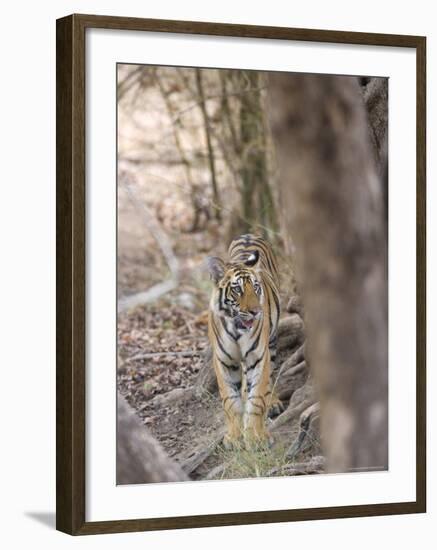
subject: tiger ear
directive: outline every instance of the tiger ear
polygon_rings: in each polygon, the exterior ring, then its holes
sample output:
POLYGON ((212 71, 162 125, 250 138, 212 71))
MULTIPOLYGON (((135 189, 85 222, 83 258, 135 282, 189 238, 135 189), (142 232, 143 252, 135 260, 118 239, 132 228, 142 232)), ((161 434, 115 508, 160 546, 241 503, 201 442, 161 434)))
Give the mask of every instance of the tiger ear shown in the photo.
POLYGON ((208 256, 206 260, 206 265, 212 280, 216 285, 223 278, 225 270, 225 266, 224 261, 217 257, 208 256))
POLYGON ((259 259, 259 253, 256 249, 255 251, 249 253, 249 254, 245 260, 244 262, 247 266, 252 268, 253 267, 258 263, 259 259))

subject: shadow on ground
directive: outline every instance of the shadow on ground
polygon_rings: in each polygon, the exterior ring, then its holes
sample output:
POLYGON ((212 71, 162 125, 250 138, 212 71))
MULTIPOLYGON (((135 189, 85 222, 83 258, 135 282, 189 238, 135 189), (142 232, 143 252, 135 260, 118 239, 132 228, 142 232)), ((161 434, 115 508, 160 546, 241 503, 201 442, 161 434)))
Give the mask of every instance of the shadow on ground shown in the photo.
POLYGON ((25 516, 34 520, 45 526, 50 528, 55 529, 56 525, 56 516, 55 512, 25 512, 25 516))

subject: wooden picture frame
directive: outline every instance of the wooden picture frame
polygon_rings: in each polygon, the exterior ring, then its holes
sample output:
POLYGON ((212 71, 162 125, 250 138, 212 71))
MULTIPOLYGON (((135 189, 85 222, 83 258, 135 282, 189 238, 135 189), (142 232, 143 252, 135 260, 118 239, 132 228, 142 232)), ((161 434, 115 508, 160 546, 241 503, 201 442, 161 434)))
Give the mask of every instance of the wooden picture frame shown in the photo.
POLYGON ((426 511, 426 369, 425 365, 426 277, 426 38, 418 36, 412 36, 225 24, 86 15, 71 15, 57 21, 57 166, 56 170, 57 186, 57 391, 57 529, 73 535, 263 523, 414 513, 426 511), (332 507, 190 516, 90 522, 86 522, 85 473, 85 438, 86 416, 85 391, 85 335, 86 293, 85 269, 86 247, 85 218, 86 199, 85 178, 86 151, 85 145, 85 33, 88 28, 180 33, 234 37, 382 46, 413 49, 416 53, 417 117, 417 181, 417 343, 416 374, 417 378, 416 463, 416 499, 410 502, 332 507))

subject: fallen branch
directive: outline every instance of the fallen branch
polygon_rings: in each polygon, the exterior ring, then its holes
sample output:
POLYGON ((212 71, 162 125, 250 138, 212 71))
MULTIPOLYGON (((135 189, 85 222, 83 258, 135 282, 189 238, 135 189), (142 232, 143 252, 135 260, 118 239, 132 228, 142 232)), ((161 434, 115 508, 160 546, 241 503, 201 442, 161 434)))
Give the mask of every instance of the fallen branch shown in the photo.
POLYGON ((170 271, 174 279, 178 280, 179 263, 173 251, 171 243, 169 238, 143 201, 139 201, 134 192, 130 183, 126 176, 124 179, 124 186, 132 203, 142 217, 143 222, 148 230, 152 235, 160 249, 166 261, 170 271))
POLYGON ((137 354, 131 357, 126 359, 126 363, 147 359, 158 357, 166 357, 171 356, 182 357, 186 357, 201 356, 204 350, 187 350, 185 351, 179 351, 157 352, 143 353, 137 354))
POLYGON ((189 475, 193 472, 214 452, 218 445, 222 442, 223 438, 223 432, 213 440, 213 441, 205 445, 201 445, 198 447, 183 461, 180 464, 185 473, 189 475))
POLYGON ((190 386, 190 388, 175 388, 163 394, 158 394, 151 400, 147 404, 148 406, 157 407, 162 407, 171 406, 176 404, 180 404, 189 400, 193 397, 193 390, 190 386))
POLYGON ((120 313, 154 301, 163 295, 173 290, 177 287, 177 281, 170 279, 166 281, 155 285, 146 291, 143 291, 127 297, 121 298, 118 302, 117 307, 118 313, 120 313))
POLYGON ((215 467, 206 475, 204 479, 207 480, 211 480, 215 479, 227 469, 228 463, 224 462, 225 463, 220 464, 215 467))
POLYGON ((276 474, 289 475, 302 475, 323 473, 325 464, 325 460, 323 456, 316 456, 312 457, 310 461, 302 463, 291 463, 280 467, 276 467, 270 470, 267 474, 267 476, 271 476, 276 474))
POLYGON ((125 189, 132 204, 142 218, 144 224, 160 248, 168 266, 172 277, 166 281, 157 284, 147 290, 128 297, 121 298, 118 302, 118 311, 119 313, 156 300, 163 295, 173 290, 177 287, 179 280, 179 263, 173 251, 170 240, 143 201, 139 201, 134 192, 130 183, 128 174, 124 172, 122 180, 125 189))

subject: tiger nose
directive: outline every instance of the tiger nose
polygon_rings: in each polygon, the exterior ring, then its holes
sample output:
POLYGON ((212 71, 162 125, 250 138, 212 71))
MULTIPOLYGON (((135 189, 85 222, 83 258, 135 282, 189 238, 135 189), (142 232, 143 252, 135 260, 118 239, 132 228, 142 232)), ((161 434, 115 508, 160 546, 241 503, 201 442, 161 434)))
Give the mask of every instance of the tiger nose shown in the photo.
POLYGON ((249 310, 249 314, 253 316, 253 317, 257 317, 259 315, 260 311, 260 309, 258 308, 253 309, 249 310))

